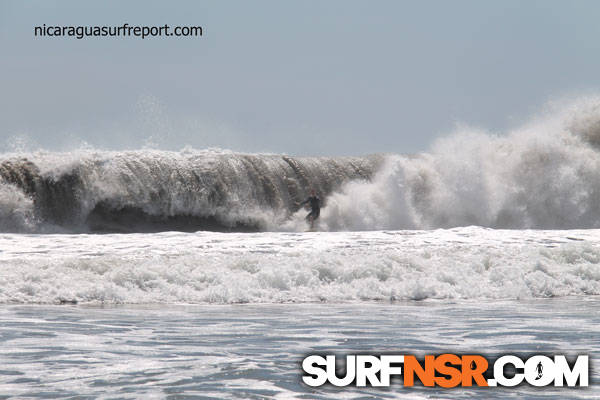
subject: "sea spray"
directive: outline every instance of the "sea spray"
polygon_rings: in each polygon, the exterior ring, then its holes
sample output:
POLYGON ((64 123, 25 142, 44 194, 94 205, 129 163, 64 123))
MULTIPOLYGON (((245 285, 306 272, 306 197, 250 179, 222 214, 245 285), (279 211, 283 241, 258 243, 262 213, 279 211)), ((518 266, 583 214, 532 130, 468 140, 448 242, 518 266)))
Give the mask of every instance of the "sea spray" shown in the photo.
POLYGON ((501 136, 487 133, 479 130, 463 128, 451 135, 437 140, 429 152, 413 156, 390 156, 376 175, 368 182, 350 182, 328 199, 329 207, 323 209, 321 225, 324 230, 402 229, 431 229, 475 225, 496 228, 522 229, 526 228, 551 229, 596 228, 600 226, 600 98, 594 97, 579 100, 558 110, 554 109, 524 126, 501 136))

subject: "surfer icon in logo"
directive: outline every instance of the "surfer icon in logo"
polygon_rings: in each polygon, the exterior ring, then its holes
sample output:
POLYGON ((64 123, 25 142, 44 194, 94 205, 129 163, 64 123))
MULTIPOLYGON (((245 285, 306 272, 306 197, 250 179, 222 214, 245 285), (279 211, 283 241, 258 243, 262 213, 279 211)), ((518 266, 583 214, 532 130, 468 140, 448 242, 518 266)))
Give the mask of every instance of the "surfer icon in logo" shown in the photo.
POLYGON ((543 373, 543 366, 541 362, 541 361, 537 364, 536 368, 537 376, 535 379, 535 380, 539 380, 542 377, 543 373))
POLYGON ((315 189, 311 189, 309 197, 299 205, 304 206, 305 204, 309 204, 311 209, 310 213, 306 216, 306 220, 310 223, 310 229, 313 230, 314 228, 314 221, 319 217, 320 213, 320 199, 317 195, 315 189))

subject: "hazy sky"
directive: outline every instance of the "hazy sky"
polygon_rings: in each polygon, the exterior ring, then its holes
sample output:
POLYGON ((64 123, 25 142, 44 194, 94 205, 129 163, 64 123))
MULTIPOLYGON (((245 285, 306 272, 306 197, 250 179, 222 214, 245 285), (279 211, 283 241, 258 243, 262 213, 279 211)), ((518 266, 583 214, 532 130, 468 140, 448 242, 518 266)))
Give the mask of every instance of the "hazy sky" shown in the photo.
POLYGON ((336 155, 381 152, 409 153, 426 150, 434 138, 451 133, 458 122, 500 132, 526 119, 551 98, 600 91, 600 1, 118 1, 0 1, 0 148, 5 151, 21 141, 34 148, 66 149, 86 143, 99 148, 136 148, 151 146, 170 149, 220 147, 236 150, 280 152, 301 155, 336 155), (202 25, 205 34, 200 38, 34 38, 34 25, 121 25, 126 22, 132 25, 202 25))

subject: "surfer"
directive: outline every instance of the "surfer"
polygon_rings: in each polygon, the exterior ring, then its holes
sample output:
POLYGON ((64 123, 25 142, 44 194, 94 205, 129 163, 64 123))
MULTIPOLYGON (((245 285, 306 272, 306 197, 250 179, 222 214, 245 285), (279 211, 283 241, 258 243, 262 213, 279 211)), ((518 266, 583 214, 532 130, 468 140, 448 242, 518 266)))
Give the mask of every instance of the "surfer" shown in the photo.
POLYGON ((299 205, 302 206, 309 203, 311 209, 310 213, 306 217, 306 219, 309 223, 312 230, 314 227, 314 221, 319 217, 320 213, 320 200, 316 193, 315 189, 311 189, 309 197, 299 205))

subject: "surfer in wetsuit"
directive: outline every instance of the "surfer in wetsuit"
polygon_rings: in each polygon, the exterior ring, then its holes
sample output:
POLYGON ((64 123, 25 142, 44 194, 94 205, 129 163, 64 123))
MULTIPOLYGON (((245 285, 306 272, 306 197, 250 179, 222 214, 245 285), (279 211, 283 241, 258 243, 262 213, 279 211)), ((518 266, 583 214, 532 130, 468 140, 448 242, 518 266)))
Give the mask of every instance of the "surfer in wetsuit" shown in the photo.
POLYGON ((315 189, 312 189, 308 198, 299 205, 302 206, 309 203, 311 209, 310 213, 306 216, 306 220, 310 223, 310 228, 313 229, 314 225, 314 221, 319 217, 320 213, 320 200, 316 193, 315 189))

